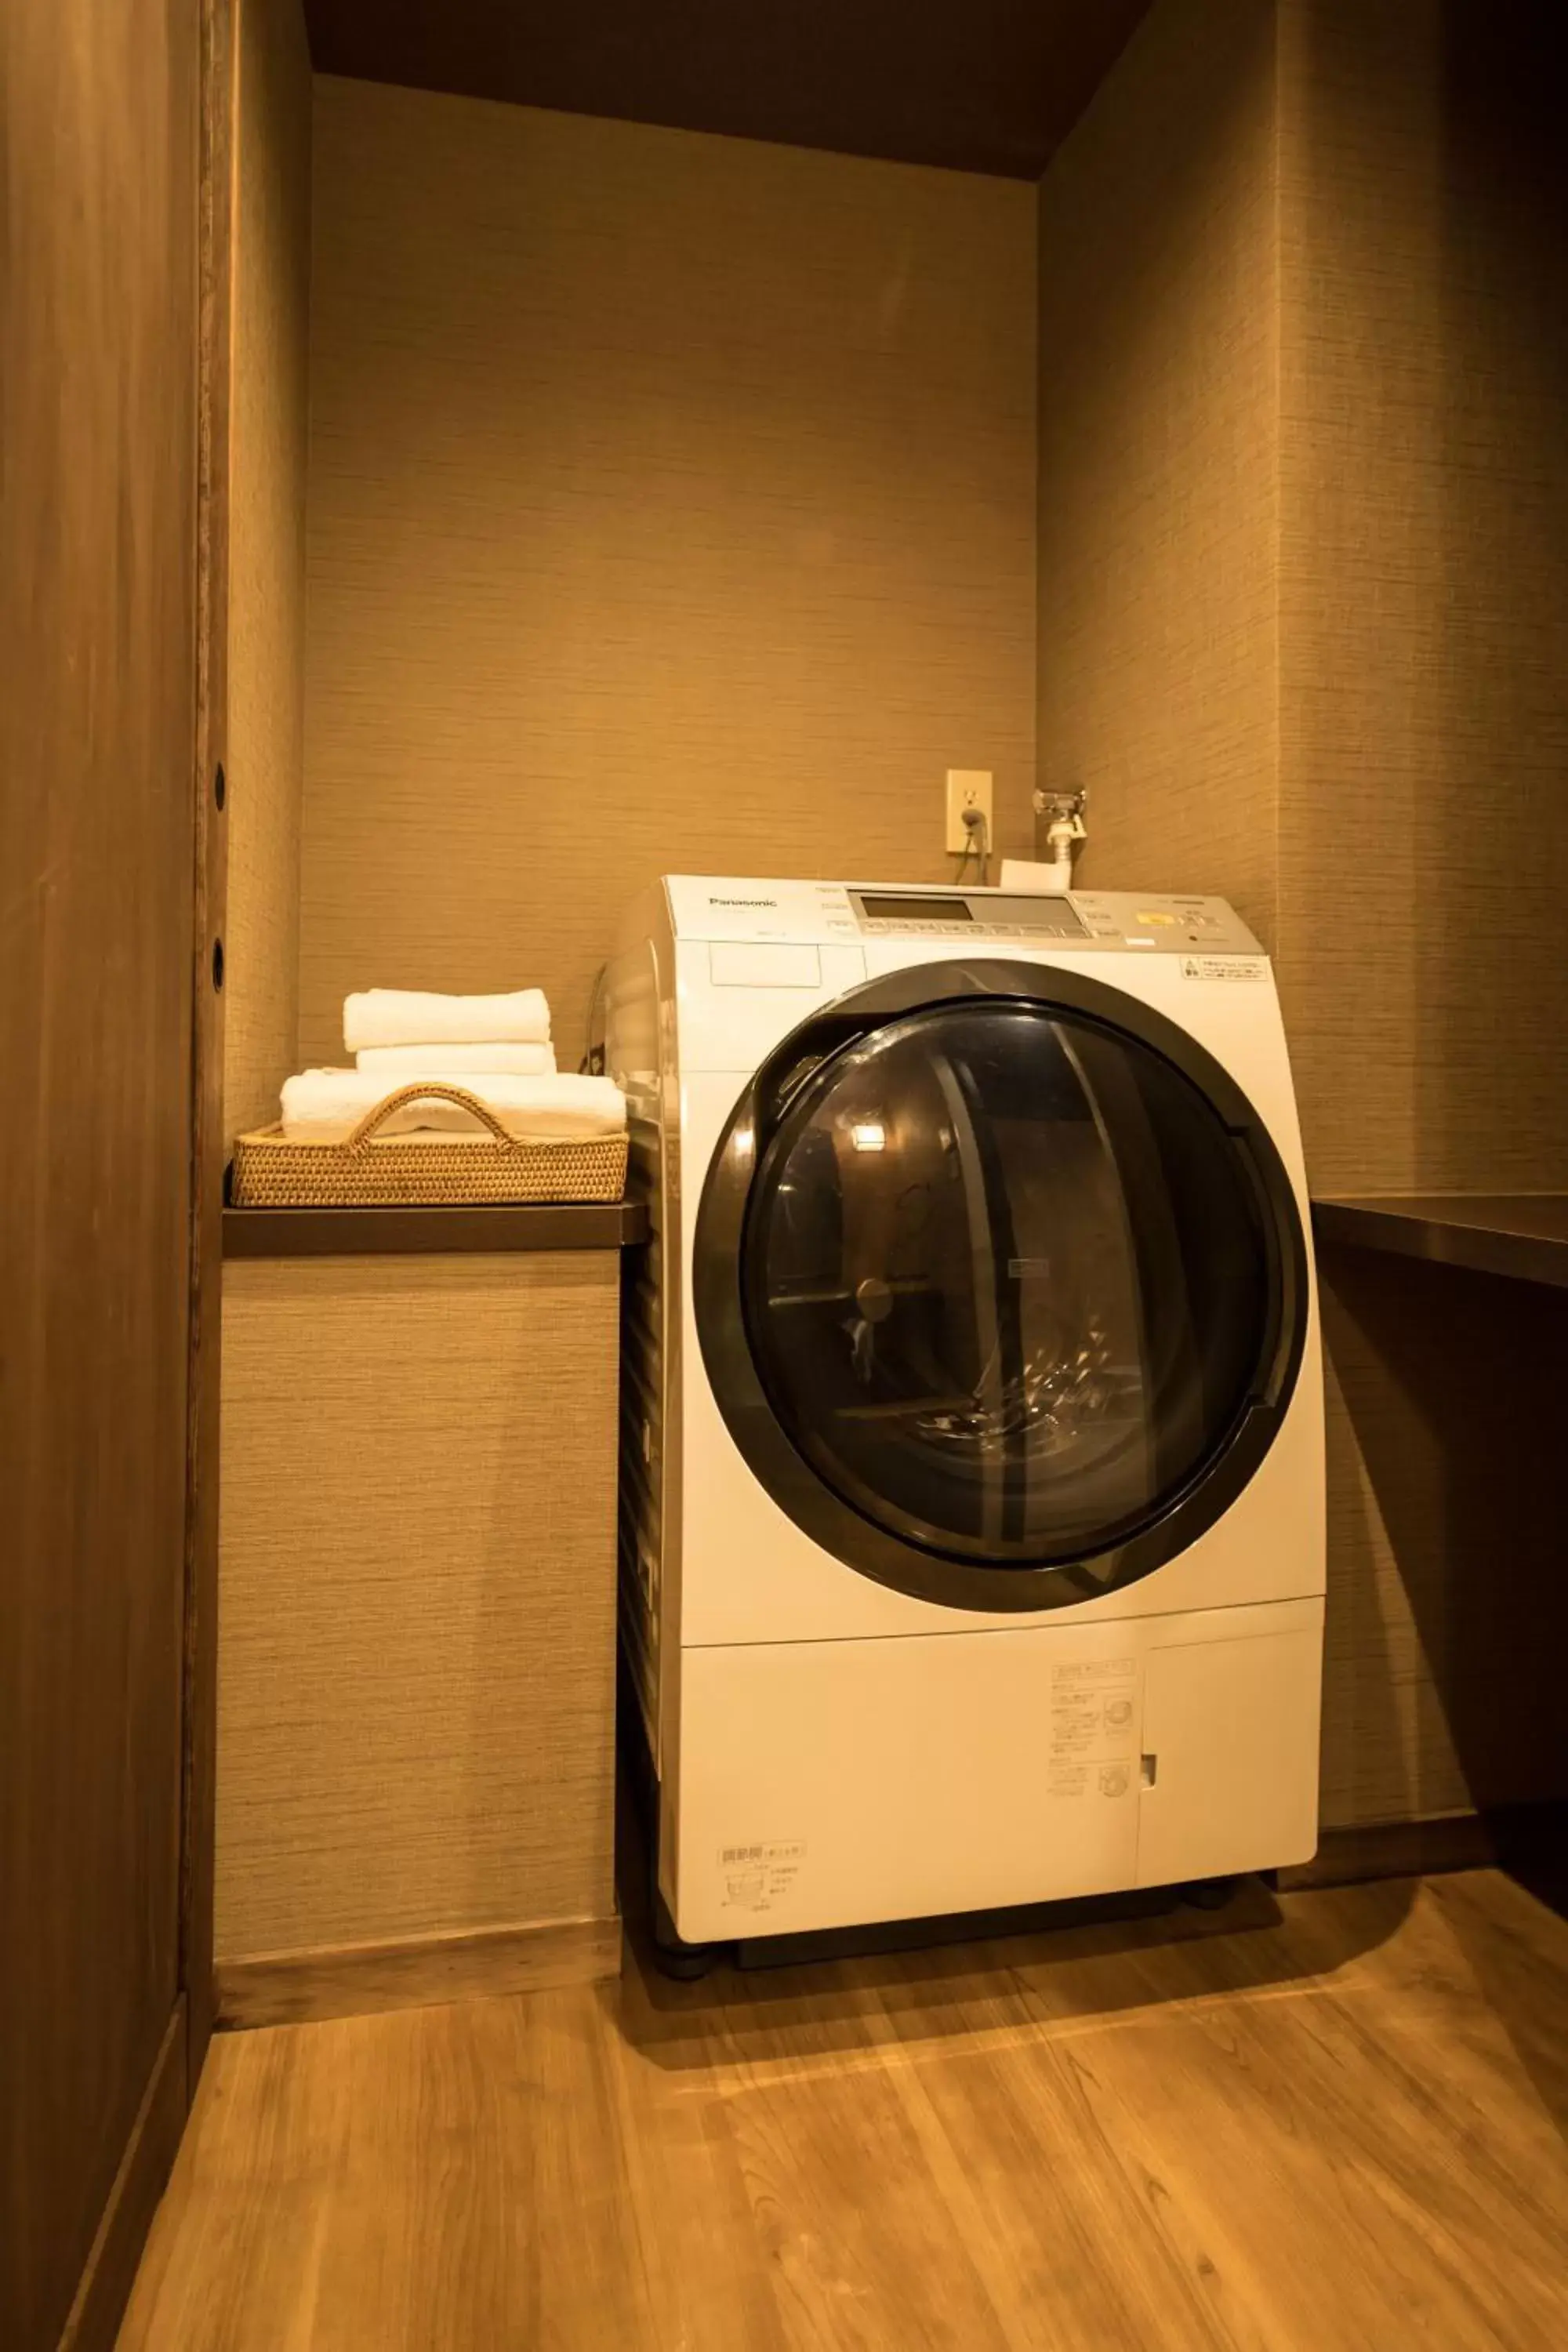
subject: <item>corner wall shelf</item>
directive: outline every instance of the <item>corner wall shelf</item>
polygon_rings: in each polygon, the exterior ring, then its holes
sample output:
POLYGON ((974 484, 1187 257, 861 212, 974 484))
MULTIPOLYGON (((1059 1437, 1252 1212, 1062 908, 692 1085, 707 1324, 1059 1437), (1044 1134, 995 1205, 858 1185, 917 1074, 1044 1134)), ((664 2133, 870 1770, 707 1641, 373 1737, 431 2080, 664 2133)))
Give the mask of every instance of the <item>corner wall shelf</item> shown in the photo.
POLYGON ((254 1209, 226 1207, 222 1220, 225 1258, 469 1252, 489 1253, 621 1248, 648 1238, 647 1209, 638 1201, 616 1203, 570 1203, 312 1207, 254 1209))
POLYGON ((1313 1200, 1314 1233, 1321 1244, 1371 1250, 1568 1289, 1568 1192, 1523 1194, 1369 1195, 1313 1200))

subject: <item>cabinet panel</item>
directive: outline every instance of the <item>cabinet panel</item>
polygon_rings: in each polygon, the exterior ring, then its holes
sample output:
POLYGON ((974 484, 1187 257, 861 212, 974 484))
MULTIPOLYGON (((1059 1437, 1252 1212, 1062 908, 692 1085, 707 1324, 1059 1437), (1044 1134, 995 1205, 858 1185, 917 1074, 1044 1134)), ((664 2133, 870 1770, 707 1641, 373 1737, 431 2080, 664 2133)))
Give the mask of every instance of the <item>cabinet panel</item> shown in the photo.
POLYGON ((1145 1784, 1140 1806, 1137 1882, 1146 1886, 1271 1867, 1310 1859, 1317 1842, 1318 1733, 1321 1667, 1321 1633, 1302 1631, 1152 1649, 1145 1660, 1142 1729, 1145 1784))

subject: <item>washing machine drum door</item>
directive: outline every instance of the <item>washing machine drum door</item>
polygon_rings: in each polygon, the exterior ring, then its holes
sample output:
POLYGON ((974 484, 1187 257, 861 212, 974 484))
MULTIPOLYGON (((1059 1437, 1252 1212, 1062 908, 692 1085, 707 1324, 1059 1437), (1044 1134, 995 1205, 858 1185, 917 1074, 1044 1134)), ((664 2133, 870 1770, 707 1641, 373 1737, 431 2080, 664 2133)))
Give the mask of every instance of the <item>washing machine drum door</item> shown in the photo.
POLYGON ((798 1031, 747 1093, 715 1161, 700 1215, 696 1278, 699 1330, 716 1396, 742 1452, 778 1503, 847 1564, 902 1590, 962 1607, 1036 1607, 1070 1601, 1153 1571, 1214 1522, 1254 1472, 1277 1430, 1301 1357, 1307 1291, 1305 1245, 1290 1184, 1259 1119, 1226 1076, 1176 1027, 1094 981, 1031 967, 963 966, 912 974, 861 991, 798 1031))

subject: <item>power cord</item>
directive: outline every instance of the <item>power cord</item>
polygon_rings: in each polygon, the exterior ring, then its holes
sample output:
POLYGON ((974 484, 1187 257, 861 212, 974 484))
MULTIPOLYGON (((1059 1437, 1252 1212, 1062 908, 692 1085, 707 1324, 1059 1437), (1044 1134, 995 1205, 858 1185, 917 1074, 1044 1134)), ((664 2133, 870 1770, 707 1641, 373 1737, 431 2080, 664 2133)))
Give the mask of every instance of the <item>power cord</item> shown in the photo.
POLYGON ((988 825, 984 811, 975 806, 966 806, 961 814, 966 835, 963 850, 958 856, 954 881, 962 882, 972 856, 974 860, 980 887, 987 886, 990 851, 988 825))
POLYGON ((605 1068, 605 1053, 604 1041, 595 1044, 594 1033, 595 1022, 607 973, 607 963, 598 967, 593 984, 588 1009, 586 1046, 579 1066, 579 1075, 604 1075, 605 1068))

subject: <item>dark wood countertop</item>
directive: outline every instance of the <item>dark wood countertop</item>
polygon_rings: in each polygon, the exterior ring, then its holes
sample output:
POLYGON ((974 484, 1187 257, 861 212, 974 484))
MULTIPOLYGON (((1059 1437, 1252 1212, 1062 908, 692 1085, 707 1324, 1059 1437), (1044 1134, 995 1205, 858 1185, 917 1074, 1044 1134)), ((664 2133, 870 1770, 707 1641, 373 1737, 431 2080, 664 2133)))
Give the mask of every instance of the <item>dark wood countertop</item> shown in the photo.
POLYGON ((1568 1192, 1531 1194, 1370 1195, 1314 1200, 1314 1228, 1319 1243, 1373 1250, 1561 1287, 1568 1287, 1568 1192))
POLYGON ((616 1249, 647 1240, 649 1231, 647 1209, 641 1202, 616 1203, 266 1209, 225 1208, 223 1219, 224 1256, 233 1258, 616 1249))

